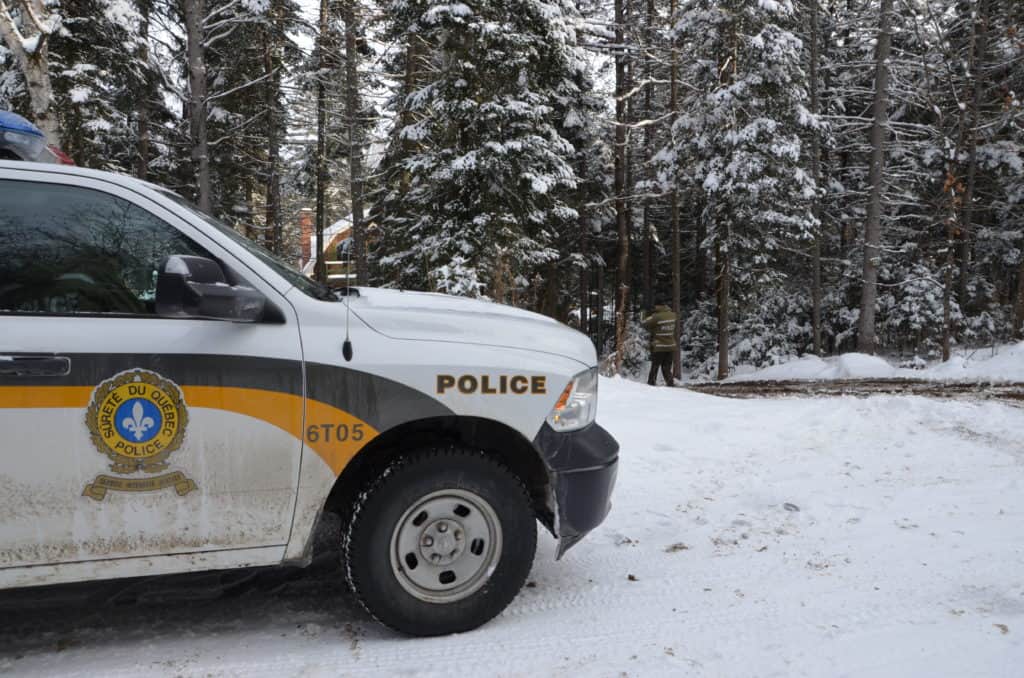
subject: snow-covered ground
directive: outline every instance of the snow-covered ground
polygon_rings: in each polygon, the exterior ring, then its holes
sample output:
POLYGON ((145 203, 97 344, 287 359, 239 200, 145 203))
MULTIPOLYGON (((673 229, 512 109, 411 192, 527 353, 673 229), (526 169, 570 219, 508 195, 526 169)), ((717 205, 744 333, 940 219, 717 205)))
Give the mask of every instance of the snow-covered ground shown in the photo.
POLYGON ((345 602, 336 570, 322 567, 304 573, 270 572, 213 600, 210 588, 187 578, 162 579, 139 586, 92 585, 0 594, 0 672, 19 675, 460 676, 1020 676, 1024 662, 1024 409, 996 403, 899 397, 731 400, 618 380, 604 380, 600 419, 623 443, 614 509, 605 524, 556 564, 553 540, 544 536, 528 586, 506 612, 482 629, 461 636, 431 639, 402 639, 370 622, 345 602))
POLYGON ((852 353, 824 359, 809 354, 782 364, 758 370, 747 367, 737 369, 737 373, 727 381, 733 382, 766 380, 770 381, 860 379, 920 379, 924 380, 994 382, 1024 382, 1024 342, 1016 344, 989 348, 956 351, 948 362, 938 362, 916 369, 896 366, 881 357, 852 353))

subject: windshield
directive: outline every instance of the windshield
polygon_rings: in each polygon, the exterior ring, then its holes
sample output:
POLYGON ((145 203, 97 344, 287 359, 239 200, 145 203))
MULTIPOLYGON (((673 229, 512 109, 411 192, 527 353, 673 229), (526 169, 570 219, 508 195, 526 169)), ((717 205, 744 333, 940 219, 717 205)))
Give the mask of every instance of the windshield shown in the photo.
POLYGON ((295 287, 307 295, 320 300, 338 300, 338 296, 326 286, 307 277, 274 254, 260 245, 236 231, 226 224, 203 212, 199 208, 175 193, 164 189, 160 189, 161 194, 171 199, 176 203, 229 237, 274 270, 278 274, 295 287))

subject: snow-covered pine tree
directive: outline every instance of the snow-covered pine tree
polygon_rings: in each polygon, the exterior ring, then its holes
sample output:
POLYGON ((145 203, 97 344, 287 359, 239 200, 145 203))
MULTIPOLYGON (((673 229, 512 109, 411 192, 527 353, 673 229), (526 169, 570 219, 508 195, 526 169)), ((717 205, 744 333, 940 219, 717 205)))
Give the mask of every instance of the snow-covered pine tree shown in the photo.
POLYGON ((893 0, 880 0, 878 30, 875 45, 875 72, 872 103, 873 119, 870 139, 871 147, 869 159, 868 186, 869 192, 864 235, 863 270, 857 345, 859 352, 874 353, 876 349, 876 316, 878 281, 882 255, 882 232, 881 217, 885 177, 885 165, 890 132, 889 123, 889 83, 891 70, 890 57, 891 53, 893 0))
POLYGON ((1024 341, 1024 220, 1021 216, 1024 211, 1024 69, 1019 67, 1024 54, 1024 5, 1015 2, 1000 18, 1002 31, 994 49, 999 67, 998 91, 1002 94, 1004 117, 1003 127, 1007 145, 1016 156, 1018 160, 1009 164, 1013 167, 1010 178, 1005 184, 1005 198, 996 210, 1000 216, 1001 232, 1015 242, 1014 256, 1004 256, 1004 265, 1016 266, 1016 284, 1013 290, 1012 276, 1000 286, 1003 291, 1002 297, 1012 299, 1011 331, 1014 338, 1024 341))
POLYGON ((942 70, 941 37, 933 26, 923 20, 930 6, 919 1, 917 13, 885 11, 885 2, 878 7, 878 49, 875 54, 872 113, 873 119, 869 140, 868 196, 861 275, 866 281, 869 261, 878 276, 869 318, 865 306, 871 285, 865 283, 862 289, 858 349, 867 352, 881 350, 938 356, 943 337, 949 338, 952 325, 959 324, 960 310, 954 300, 944 303, 942 277, 952 274, 952 246, 949 225, 957 210, 942 190, 948 169, 945 160, 955 144, 956 113, 946 115, 934 98, 947 80, 942 70))
POLYGON ((877 15, 872 5, 831 1, 821 3, 822 18, 820 112, 831 133, 822 150, 821 217, 823 221, 821 244, 823 255, 822 342, 827 352, 850 350, 855 347, 861 274, 860 259, 862 252, 859 239, 863 231, 867 190, 867 147, 873 80, 872 59, 874 46, 873 21, 877 23, 877 15))
POLYGON ((884 61, 886 76, 884 121, 874 129, 878 37, 881 3, 822 3, 821 113, 828 127, 822 154, 823 284, 822 339, 829 351, 853 350, 867 320, 862 314, 866 259, 878 268, 870 326, 872 350, 879 350, 937 348, 942 329, 941 287, 947 206, 942 207, 943 131, 935 117, 934 104, 945 100, 938 92, 945 86, 938 69, 942 62, 936 49, 941 40, 925 22, 927 6, 914 0, 920 14, 895 11, 887 12, 890 55, 884 61), (865 255, 871 221, 877 226, 878 244, 867 259, 865 255), (872 174, 871 167, 882 156, 886 170, 872 174), (919 326, 909 343, 901 328, 919 326))
POLYGON ((759 294, 772 293, 783 274, 773 266, 776 255, 785 242, 809 237, 815 224, 808 206, 815 189, 811 176, 802 167, 800 128, 806 122, 808 97, 802 65, 801 42, 792 31, 796 17, 790 0, 751 2, 744 0, 690 0, 681 3, 675 34, 681 49, 695 56, 687 75, 694 88, 682 103, 669 148, 661 154, 675 161, 674 179, 685 189, 687 180, 698 184, 706 203, 702 216, 708 227, 704 246, 715 253, 718 308, 719 379, 729 373, 731 302, 735 298, 742 313, 755 304, 759 294))
POLYGON ((566 78, 556 90, 554 115, 560 135, 569 142, 574 149, 569 158, 577 179, 575 188, 566 195, 567 205, 577 213, 576 220, 567 220, 558 230, 552 245, 558 252, 558 259, 550 262, 543 277, 544 293, 535 305, 540 312, 565 321, 569 309, 578 309, 578 327, 586 332, 590 323, 590 280, 594 271, 603 261, 600 252, 600 237, 607 231, 610 222, 605 201, 608 196, 607 180, 611 164, 611 152, 602 118, 605 113, 605 104, 595 90, 595 84, 587 63, 578 60, 578 67, 571 78, 566 78))
POLYGON ((823 353, 822 335, 822 246, 825 239, 823 218, 824 178, 822 170, 822 157, 827 148, 832 145, 831 130, 821 117, 822 109, 821 96, 822 82, 821 69, 826 51, 824 29, 828 24, 823 19, 820 0, 802 0, 797 7, 803 19, 801 37, 807 47, 805 51, 809 110, 804 140, 806 162, 815 186, 815 193, 811 200, 811 212, 815 222, 810 244, 810 274, 812 345, 812 353, 819 355, 823 353))
POLYGON ((571 3, 534 0, 482 0, 471 5, 430 0, 395 0, 388 9, 394 35, 404 42, 421 44, 423 65, 412 65, 420 73, 398 112, 397 140, 410 143, 399 162, 382 168, 389 189, 381 202, 383 240, 380 264, 388 281, 469 296, 486 295, 513 303, 529 287, 531 274, 559 256, 555 244, 561 229, 579 216, 568 204, 568 195, 578 183, 572 162, 573 147, 559 132, 556 111, 565 86, 575 87, 574 76, 584 66, 577 51, 571 3))
POLYGON ((1024 3, 1007 0, 902 0, 892 6, 887 161, 880 183, 869 181, 880 0, 798 0, 797 16, 780 0, 563 0, 553 1, 327 0, 326 50, 313 49, 309 67, 293 56, 295 32, 316 33, 316 11, 308 2, 299 16, 283 0, 1 0, 0 105, 62 130, 61 142, 80 165, 128 171, 202 200, 262 241, 296 251, 288 212, 318 200, 326 224, 353 209, 350 157, 393 122, 386 162, 366 168, 369 244, 389 257, 372 271, 378 282, 485 293, 579 322, 605 347, 614 329, 613 303, 624 309, 623 329, 655 290, 679 292, 687 363, 713 371, 715 340, 716 305, 706 294, 718 274, 707 264, 719 242, 729 310, 720 329, 731 332, 732 359, 758 365, 820 346, 824 354, 852 350, 857 344, 870 187, 878 184, 874 211, 881 229, 875 328, 877 350, 913 358, 936 357, 954 345, 999 342, 1024 329, 1024 68, 1024 3), (799 124, 815 118, 799 115, 813 60, 818 67, 820 128, 799 124), (818 179, 817 240, 798 240, 808 221, 802 172, 818 179), (323 113, 322 192, 315 189, 316 154, 309 152, 308 172, 294 171, 312 147, 318 111, 323 113), (347 89, 349 36, 358 48, 356 92, 347 89), (368 124, 363 140, 349 144, 352 117, 368 124), (369 105, 389 99, 393 121, 381 121, 369 105), (817 60, 813 59, 811 12, 818 8, 817 60), (615 190, 611 157, 620 149, 621 177, 615 190), (386 29, 388 51, 365 51, 386 29), (619 98, 612 92, 615 66, 622 65, 619 98), (190 69, 187 16, 195 20, 190 69), (804 141, 794 162, 789 139, 804 141), (804 39, 782 48, 788 31, 804 39), (667 139, 674 108, 681 120, 667 139), (681 249, 669 251, 678 225, 681 249), (322 112, 313 100, 323 84, 322 112))
POLYGON ((970 122, 968 152, 963 160, 966 167, 965 220, 970 220, 961 257, 965 321, 965 342, 978 343, 1020 337, 1024 320, 1024 94, 1024 36, 1024 5, 993 0, 964 0, 962 14, 969 18, 973 29, 974 57, 968 64, 973 67, 968 108, 970 122))
MULTIPOLYGON (((315 207, 315 230, 318 234, 341 218, 354 216, 353 254, 356 271, 363 285, 369 280, 370 241, 367 227, 376 215, 366 209, 372 206, 376 181, 373 173, 375 158, 369 156, 379 118, 375 96, 388 91, 382 87, 375 34, 381 28, 368 20, 379 15, 379 7, 374 0, 322 0, 317 7, 315 41, 297 77, 297 93, 291 99, 294 134, 310 139, 297 158, 294 182, 315 207)), ((314 265, 314 277, 326 278, 326 267, 319 262, 314 265)))
POLYGON ((288 122, 283 96, 284 72, 298 62, 299 54, 289 35, 298 26, 298 8, 291 0, 183 0, 186 58, 178 62, 186 66, 182 78, 190 83, 183 95, 188 112, 189 135, 187 147, 192 158, 196 204, 209 200, 209 210, 272 249, 280 249, 282 222, 280 191, 282 145, 288 122), (188 29, 189 21, 198 21, 196 28, 188 29))
POLYGON ((345 0, 342 6, 342 19, 344 23, 344 62, 345 138, 348 154, 350 197, 351 195, 352 249, 355 261, 356 284, 365 285, 369 283, 369 265, 367 253, 367 223, 365 217, 365 207, 367 178, 365 174, 368 131, 374 117, 374 111, 364 103, 362 93, 367 79, 360 66, 366 55, 373 55, 366 42, 364 8, 358 0, 345 0))
MULTIPOLYGON (((126 54, 136 55, 144 38, 141 33, 142 17, 132 4, 107 0, 73 0, 61 4, 65 13, 60 38, 51 47, 50 54, 55 108, 62 132, 62 149, 80 165, 115 171, 132 171, 136 166, 139 140, 135 100, 145 97, 147 90, 144 83, 153 66, 137 58, 125 58, 126 54)), ((166 119, 166 106, 151 96, 152 117, 157 120, 166 119)), ((164 136, 158 131, 152 140, 159 151, 164 136)))
MULTIPOLYGON (((146 0, 68 0, 58 5, 43 3, 59 21, 46 44, 47 81, 36 80, 34 87, 49 87, 51 122, 61 130, 61 146, 79 165, 135 174, 175 187, 180 155, 174 143, 176 113, 167 105, 174 95, 163 41, 152 40, 149 31, 150 21, 163 21, 165 4, 146 0)), ((18 68, 2 68, 14 62, 8 51, 7 59, 0 53, 0 108, 14 108, 35 119, 31 92, 18 68)), ((10 13, 18 30, 30 30, 24 4, 12 3, 10 13)))

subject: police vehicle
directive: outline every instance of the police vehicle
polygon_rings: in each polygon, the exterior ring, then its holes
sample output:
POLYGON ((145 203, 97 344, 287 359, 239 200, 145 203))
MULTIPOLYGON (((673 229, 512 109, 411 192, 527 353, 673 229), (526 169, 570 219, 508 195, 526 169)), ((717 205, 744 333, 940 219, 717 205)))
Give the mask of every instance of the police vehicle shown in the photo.
POLYGON ((365 608, 382 623, 407 634, 436 635, 473 629, 499 613, 521 590, 535 556, 537 519, 558 538, 558 558, 605 518, 616 474, 618 445, 594 420, 597 408, 597 356, 588 338, 546 317, 496 304, 441 295, 382 289, 327 290, 170 191, 123 176, 57 165, 0 160, 0 588, 310 561, 318 526, 329 513, 341 516, 342 573, 365 608))

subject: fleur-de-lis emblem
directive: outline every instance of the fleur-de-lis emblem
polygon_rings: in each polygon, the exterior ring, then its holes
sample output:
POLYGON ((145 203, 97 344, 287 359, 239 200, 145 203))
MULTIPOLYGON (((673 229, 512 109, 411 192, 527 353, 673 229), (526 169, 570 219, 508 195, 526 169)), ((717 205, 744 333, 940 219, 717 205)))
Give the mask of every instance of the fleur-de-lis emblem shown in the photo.
POLYGON ((128 431, 132 433, 137 441, 142 439, 146 432, 156 424, 150 416, 144 416, 144 410, 141 402, 135 402, 132 407, 132 417, 127 417, 123 419, 122 426, 128 431))

